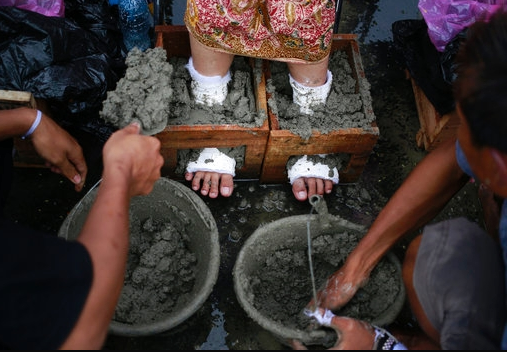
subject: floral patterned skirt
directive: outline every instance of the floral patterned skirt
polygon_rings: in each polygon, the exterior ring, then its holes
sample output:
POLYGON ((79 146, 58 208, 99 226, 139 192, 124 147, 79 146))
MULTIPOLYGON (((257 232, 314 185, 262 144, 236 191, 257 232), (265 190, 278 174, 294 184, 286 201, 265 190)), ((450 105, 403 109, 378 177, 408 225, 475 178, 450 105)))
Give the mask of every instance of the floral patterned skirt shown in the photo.
POLYGON ((185 14, 185 22, 189 31, 199 42, 213 49, 238 55, 290 62, 318 62, 325 58, 330 52, 335 18, 335 0, 187 0, 187 8, 185 14))

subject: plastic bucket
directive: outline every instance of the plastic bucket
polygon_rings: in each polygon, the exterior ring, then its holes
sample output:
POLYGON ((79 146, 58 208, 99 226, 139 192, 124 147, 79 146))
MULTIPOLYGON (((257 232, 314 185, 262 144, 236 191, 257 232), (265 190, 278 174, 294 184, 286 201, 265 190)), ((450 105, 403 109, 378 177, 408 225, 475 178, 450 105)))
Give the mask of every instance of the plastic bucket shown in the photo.
MULTIPOLYGON (((125 283, 109 329, 112 334, 127 336, 144 336, 160 333, 171 329, 184 321, 196 312, 208 298, 217 280, 220 262, 220 250, 217 225, 209 209, 203 201, 187 187, 175 181, 161 177, 155 184, 152 192, 148 195, 133 197, 130 208, 130 244, 125 283)), ((98 188, 94 187, 71 211, 61 226, 58 235, 68 240, 74 240, 78 236, 97 193, 98 188)))
MULTIPOLYGON (((241 249, 233 270, 235 292, 240 304, 250 317, 262 327, 272 333, 284 343, 288 345, 288 340, 296 339, 307 345, 319 345, 328 348, 336 342, 336 333, 332 329, 318 326, 302 313, 313 297, 313 286, 311 282, 308 233, 310 233, 312 254, 311 259, 317 289, 324 284, 327 278, 342 265, 347 256, 366 232, 364 227, 326 213, 327 209, 321 203, 319 214, 300 215, 281 219, 260 227, 250 236, 241 249)), ((401 273, 401 264, 396 256, 389 252, 379 263, 372 272, 368 283, 360 289, 348 304, 335 314, 367 321, 378 326, 386 325, 394 321, 401 310, 405 300, 405 293, 401 273)))

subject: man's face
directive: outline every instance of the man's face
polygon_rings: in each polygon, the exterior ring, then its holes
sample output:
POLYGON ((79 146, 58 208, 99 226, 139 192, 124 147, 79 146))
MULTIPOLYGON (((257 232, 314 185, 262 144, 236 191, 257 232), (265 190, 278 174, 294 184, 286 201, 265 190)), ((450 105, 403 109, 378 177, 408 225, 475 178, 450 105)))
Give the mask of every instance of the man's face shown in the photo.
POLYGON ((499 153, 498 151, 493 151, 493 149, 489 147, 478 147, 473 144, 469 126, 458 104, 457 108, 457 112, 460 119, 460 124, 457 133, 457 137, 470 166, 478 180, 488 186, 494 193, 503 198, 507 198, 507 181, 505 178, 505 173, 500 171, 501 168, 494 156, 494 152, 499 153))

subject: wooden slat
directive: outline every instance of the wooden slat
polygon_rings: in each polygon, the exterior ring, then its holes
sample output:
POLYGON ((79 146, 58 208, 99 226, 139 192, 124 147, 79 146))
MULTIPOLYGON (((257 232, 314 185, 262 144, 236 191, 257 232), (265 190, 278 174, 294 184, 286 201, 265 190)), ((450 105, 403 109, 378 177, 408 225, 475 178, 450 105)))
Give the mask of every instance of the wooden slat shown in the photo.
POLYGON ((412 85, 419 120, 420 124, 420 128, 416 135, 416 143, 419 148, 423 148, 427 151, 432 151, 441 143, 449 138, 454 138, 456 135, 457 129, 459 125, 459 118, 454 110, 449 113, 442 116, 435 108, 429 100, 423 91, 416 83, 414 79, 407 73, 412 85))

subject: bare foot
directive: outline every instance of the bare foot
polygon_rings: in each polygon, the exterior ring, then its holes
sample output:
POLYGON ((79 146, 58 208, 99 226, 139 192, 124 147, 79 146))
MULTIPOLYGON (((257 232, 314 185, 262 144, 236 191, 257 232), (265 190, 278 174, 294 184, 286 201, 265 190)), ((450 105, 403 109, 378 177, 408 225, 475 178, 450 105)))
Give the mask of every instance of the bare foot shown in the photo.
POLYGON ((302 177, 295 180, 292 185, 292 190, 294 195, 297 200, 302 201, 306 201, 310 197, 316 194, 318 195, 322 195, 331 193, 334 185, 331 180, 324 180, 319 178, 311 177, 302 177))
POLYGON ((234 186, 233 176, 229 174, 222 174, 214 172, 207 172, 200 171, 193 173, 185 173, 185 179, 188 181, 192 181, 191 186, 194 191, 198 191, 200 189, 202 196, 208 196, 211 198, 217 198, 219 194, 225 197, 229 197, 232 193, 234 186), (219 191, 219 186, 220 188, 220 194, 219 191))
POLYGON ((496 240, 498 240, 499 230, 500 213, 501 205, 500 201, 489 188, 489 187, 481 183, 478 190, 478 197, 482 205, 485 227, 487 232, 496 240))

